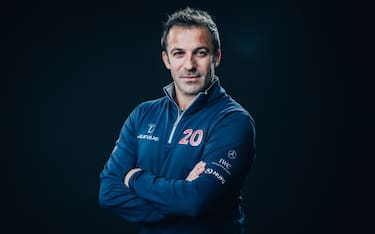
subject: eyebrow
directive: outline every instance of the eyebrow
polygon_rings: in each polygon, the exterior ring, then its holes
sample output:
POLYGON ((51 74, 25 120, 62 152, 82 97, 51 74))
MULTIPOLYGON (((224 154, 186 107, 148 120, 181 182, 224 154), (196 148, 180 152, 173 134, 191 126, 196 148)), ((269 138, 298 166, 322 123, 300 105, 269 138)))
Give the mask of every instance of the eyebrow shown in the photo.
MULTIPOLYGON (((208 51, 208 52, 210 51, 208 47, 203 46, 201 47, 196 48, 192 51, 195 52, 203 49, 204 50, 208 51)), ((174 48, 169 52, 172 53, 176 51, 184 51, 184 49, 180 48, 174 48)))
POLYGON ((194 51, 203 50, 205 50, 209 52, 210 51, 208 47, 202 46, 203 47, 199 47, 195 49, 194 50, 194 51))

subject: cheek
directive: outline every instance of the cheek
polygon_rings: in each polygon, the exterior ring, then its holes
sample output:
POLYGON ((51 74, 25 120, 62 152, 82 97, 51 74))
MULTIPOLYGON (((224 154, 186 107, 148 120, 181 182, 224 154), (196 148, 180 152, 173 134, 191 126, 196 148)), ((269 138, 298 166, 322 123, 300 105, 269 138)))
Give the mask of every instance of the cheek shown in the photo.
POLYGON ((204 62, 200 64, 200 68, 205 71, 206 71, 206 73, 210 72, 212 69, 212 65, 211 61, 204 61, 204 62))
POLYGON ((182 67, 183 63, 179 62, 175 62, 177 61, 174 62, 170 64, 170 68, 171 70, 176 72, 176 71, 180 70, 183 66, 182 67))
POLYGON ((175 67, 173 66, 172 65, 170 71, 173 78, 178 77, 179 70, 175 67))

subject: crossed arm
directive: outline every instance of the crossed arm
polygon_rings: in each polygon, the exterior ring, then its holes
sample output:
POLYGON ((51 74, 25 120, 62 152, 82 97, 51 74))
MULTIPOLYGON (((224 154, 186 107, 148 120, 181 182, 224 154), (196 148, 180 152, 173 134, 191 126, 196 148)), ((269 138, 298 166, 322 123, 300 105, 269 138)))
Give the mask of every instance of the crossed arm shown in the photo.
MULTIPOLYGON (((99 202, 101 207, 109 209, 123 218, 132 222, 158 222, 162 220, 168 219, 169 213, 153 202, 138 196, 135 191, 129 188, 129 178, 137 172, 141 170, 140 168, 135 168, 130 170, 122 180, 121 175, 123 170, 119 170, 120 166, 131 162, 125 162, 116 158, 118 151, 123 150, 119 146, 112 155, 111 159, 107 163, 101 175, 101 183, 99 195, 99 202)), ((197 163, 186 178, 185 181, 190 182, 197 179, 205 170, 206 163, 202 161, 197 163)))
MULTIPOLYGON (((200 160, 190 172, 186 179, 185 180, 190 182, 196 179, 205 171, 206 163, 200 160)), ((129 180, 132 175, 137 172, 143 169, 139 168, 133 168, 135 169, 131 169, 127 174, 124 179, 124 183, 128 188, 129 186, 129 180)))

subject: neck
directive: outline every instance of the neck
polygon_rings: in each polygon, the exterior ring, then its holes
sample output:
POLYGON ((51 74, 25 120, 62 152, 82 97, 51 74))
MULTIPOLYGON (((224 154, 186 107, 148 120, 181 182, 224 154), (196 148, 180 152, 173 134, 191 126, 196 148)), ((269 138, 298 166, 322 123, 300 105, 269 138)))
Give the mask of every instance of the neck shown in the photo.
MULTIPOLYGON (((172 95, 175 100, 176 103, 181 111, 185 111, 191 104, 194 101, 198 94, 192 95, 188 95, 181 92, 175 87, 174 86, 174 91, 172 95)), ((210 88, 214 82, 214 79, 211 79, 210 81, 203 90, 206 90, 210 88)))
POLYGON ((183 111, 187 109, 189 105, 193 102, 196 96, 197 95, 185 95, 176 93, 175 98, 175 100, 180 110, 183 111))

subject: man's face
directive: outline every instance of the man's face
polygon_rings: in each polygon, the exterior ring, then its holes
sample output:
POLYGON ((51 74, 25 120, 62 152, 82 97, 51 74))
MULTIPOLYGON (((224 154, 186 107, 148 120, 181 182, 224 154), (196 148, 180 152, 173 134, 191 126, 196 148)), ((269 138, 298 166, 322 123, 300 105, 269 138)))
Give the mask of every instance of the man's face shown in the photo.
POLYGON ((173 26, 169 31, 166 43, 167 46, 166 51, 163 51, 162 56, 164 64, 170 71, 175 84, 175 88, 177 96, 194 96, 207 87, 213 76, 215 67, 219 64, 221 56, 221 51, 214 55, 213 52, 213 46, 211 40, 211 35, 206 27, 191 27, 173 26))

